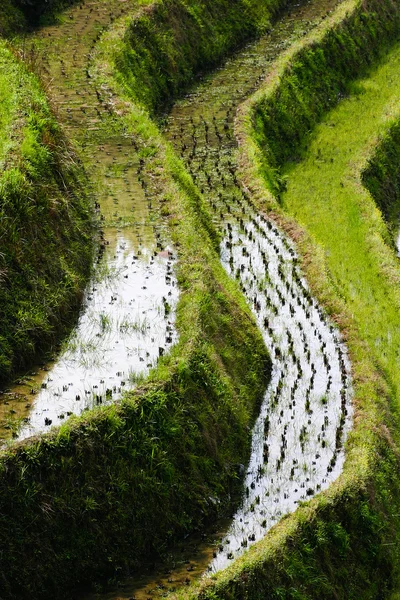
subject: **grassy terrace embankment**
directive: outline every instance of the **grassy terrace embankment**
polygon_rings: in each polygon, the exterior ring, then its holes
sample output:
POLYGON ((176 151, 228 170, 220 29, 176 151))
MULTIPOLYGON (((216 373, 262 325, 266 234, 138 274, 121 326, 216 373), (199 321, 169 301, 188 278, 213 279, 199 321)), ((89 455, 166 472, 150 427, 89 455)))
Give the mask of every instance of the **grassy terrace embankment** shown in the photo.
POLYGON ((400 92, 397 80, 399 53, 398 45, 365 82, 350 83, 358 75, 365 75, 368 68, 398 38, 399 10, 394 2, 372 1, 345 3, 323 27, 284 56, 262 90, 242 110, 237 129, 242 145, 242 178, 262 210, 268 211, 296 241, 303 256, 303 266, 313 290, 339 324, 346 338, 353 366, 355 415, 354 426, 347 445, 347 457, 343 474, 331 487, 278 525, 261 543, 227 570, 189 595, 204 598, 386 598, 395 584, 398 573, 399 538, 398 429, 399 373, 398 369, 399 327, 399 268, 387 227, 371 196, 362 185, 367 159, 372 157, 367 173, 386 173, 388 177, 367 177, 375 196, 388 198, 388 185, 396 187, 396 148, 390 152, 388 138, 379 148, 379 135, 391 136, 391 144, 396 145, 396 103, 400 92), (348 95, 333 113, 327 111, 348 95))
MULTIPOLYGON (((178 275, 182 293, 178 311, 180 342, 169 357, 165 357, 144 388, 128 396, 120 405, 101 409, 65 424, 59 431, 6 451, 0 462, 1 597, 5 598, 69 597, 73 585, 106 575, 120 574, 127 565, 139 564, 145 555, 157 554, 170 540, 223 511, 228 493, 236 486, 237 462, 242 462, 249 450, 248 427, 252 423, 269 364, 263 344, 236 285, 228 280, 219 263, 215 249, 215 237, 199 193, 145 111, 122 93, 128 79, 125 62, 117 85, 110 80, 107 67, 95 76, 113 90, 107 97, 149 159, 147 167, 158 192, 162 193, 181 261, 178 275), (219 507, 215 497, 225 498, 219 507)), ((354 328, 344 305, 334 298, 326 280, 318 280, 321 252, 312 257, 310 241, 281 211, 279 221, 295 234, 305 255, 308 275, 320 297, 343 319, 354 363, 358 415, 344 474, 337 483, 275 529, 257 548, 201 592, 203 598, 331 598, 383 598, 397 558, 397 460, 383 416, 388 415, 386 400, 393 393, 386 378, 371 362, 372 353, 354 328)), ((336 88, 328 78, 342 65, 341 75, 353 64, 356 76, 361 54, 383 47, 398 26, 398 8, 386 1, 366 2, 362 18, 349 2, 343 29, 349 35, 342 44, 336 35, 328 34, 329 44, 340 43, 335 64, 327 69, 328 60, 318 65, 310 80, 322 82, 321 70, 328 83, 319 116, 331 105, 328 99, 336 88)), ((176 77, 176 89, 161 84, 161 95, 147 100, 152 110, 183 86, 186 78, 176 77)), ((112 57, 129 38, 105 38, 103 59, 112 57)), ((260 206, 281 210, 272 196, 266 197, 259 180, 260 206)), ((133 67, 130 97, 139 98, 139 73, 133 67)), ((175 59, 159 72, 174 80, 175 59)), ((294 127, 299 121, 291 118, 295 140, 302 139, 301 130, 294 127)), ((243 3, 228 7, 243 19, 243 3)), ((210 12, 205 15, 211 39, 219 27, 211 28, 210 12)), ((310 105, 294 96, 294 106, 307 109, 310 105)), ((189 81, 199 64, 195 59, 187 72, 189 81)), ((172 51, 164 55, 172 59, 178 47, 165 42, 172 51)), ((156 77, 149 57, 149 81, 156 77)), ((296 63, 308 72, 303 55, 296 63)), ((206 59, 196 47, 193 55, 206 59)), ((308 102, 314 94, 308 86, 308 102)), ((230 38, 230 47, 240 39, 230 38)), ((131 58, 131 49, 121 48, 131 58)), ((148 20, 151 10, 140 17, 148 20)), ((285 143, 294 145, 289 135, 285 143)), ((282 120, 276 111, 276 124, 282 120)), ((344 9, 337 19, 345 18, 344 9)))
POLYGON ((0 183, 0 236, 1 240, 0 267, 1 280, 0 289, 0 381, 4 381, 17 371, 27 366, 57 340, 70 325, 91 268, 93 253, 92 231, 93 227, 90 201, 82 168, 70 148, 47 104, 45 96, 36 79, 12 53, 6 43, 0 39, 0 97, 2 109, 0 119, 0 158, 1 162, 0 183))
POLYGON ((286 0, 264 0, 260 2, 240 0, 233 3, 223 0, 217 2, 210 0, 191 2, 184 0, 164 0, 154 2, 142 10, 142 13, 130 21, 121 23, 123 29, 117 32, 118 45, 113 51, 114 76, 126 94, 147 108, 151 113, 163 111, 169 103, 199 75, 219 63, 223 57, 246 41, 266 31, 270 25, 272 16, 287 4, 286 0))
MULTIPOLYGON (((112 98, 114 108, 121 111, 127 132, 133 135, 146 160, 155 191, 163 196, 165 214, 170 216, 171 231, 179 251, 180 264, 178 274, 181 293, 177 317, 180 341, 169 356, 165 356, 142 388, 128 395, 120 404, 103 408, 70 420, 59 430, 8 449, 0 459, 0 532, 2 540, 0 594, 2 598, 53 598, 70 597, 72 587, 97 579, 122 574, 127 566, 138 566, 147 557, 161 554, 167 542, 197 528, 208 519, 214 519, 229 508, 238 483, 238 467, 249 455, 250 433, 270 370, 270 362, 260 335, 236 284, 230 281, 220 264, 216 249, 216 237, 198 191, 144 109, 112 98)), ((235 6, 236 18, 243 7, 235 6)), ((232 36, 230 46, 239 42, 232 36)))

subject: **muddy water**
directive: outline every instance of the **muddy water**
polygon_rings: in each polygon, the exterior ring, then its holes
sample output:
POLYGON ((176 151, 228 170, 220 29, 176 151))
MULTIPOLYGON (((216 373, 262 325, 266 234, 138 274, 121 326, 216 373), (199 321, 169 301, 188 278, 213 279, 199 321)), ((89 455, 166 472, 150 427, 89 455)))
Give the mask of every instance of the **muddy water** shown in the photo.
POLYGON ((174 145, 210 206, 216 226, 222 231, 221 258, 226 270, 237 280, 248 300, 273 358, 273 373, 253 434, 251 459, 246 471, 242 504, 229 525, 214 546, 200 546, 200 553, 187 551, 183 569, 166 568, 167 575, 162 578, 163 569, 141 581, 128 581, 117 591, 89 597, 106 600, 132 598, 139 600, 165 596, 168 592, 200 575, 222 569, 264 535, 282 516, 295 510, 298 505, 329 485, 340 474, 344 459, 343 447, 351 422, 351 385, 346 350, 336 329, 312 297, 299 268, 295 247, 268 217, 257 213, 248 194, 241 189, 236 176, 236 143, 232 129, 237 105, 254 91, 268 72, 271 63, 283 49, 318 23, 334 6, 334 2, 310 3, 296 7, 275 26, 268 36, 248 46, 205 80, 181 101, 176 103, 166 121, 165 133, 174 145))
POLYGON ((92 84, 88 68, 91 50, 102 31, 122 14, 137 7, 136 1, 97 0, 77 5, 65 13, 61 24, 44 28, 23 43, 21 51, 26 59, 32 62, 44 80, 56 111, 68 134, 82 149, 82 156, 101 215, 101 243, 94 276, 86 291, 81 314, 74 330, 52 362, 39 366, 10 389, 2 391, 0 405, 0 439, 12 436, 20 439, 38 433, 64 421, 68 416, 119 398, 124 390, 132 388, 140 378, 144 377, 176 340, 174 316, 178 293, 174 272, 175 252, 170 242, 166 225, 160 217, 158 199, 152 196, 150 183, 145 174, 146 155, 144 149, 138 147, 134 138, 126 135, 112 113, 111 99, 102 97, 92 84))

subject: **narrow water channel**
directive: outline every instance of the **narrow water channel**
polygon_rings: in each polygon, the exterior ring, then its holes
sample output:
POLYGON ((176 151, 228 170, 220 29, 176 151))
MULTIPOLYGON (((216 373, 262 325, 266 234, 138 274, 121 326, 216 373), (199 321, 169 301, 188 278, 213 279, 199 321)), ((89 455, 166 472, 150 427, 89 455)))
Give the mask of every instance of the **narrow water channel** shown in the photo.
POLYGON ((170 241, 167 226, 161 217, 158 199, 153 196, 144 169, 145 160, 133 137, 126 135, 112 111, 93 85, 89 73, 90 53, 101 33, 115 18, 138 7, 136 0, 98 0, 80 3, 65 12, 61 24, 45 27, 22 42, 21 52, 33 62, 47 85, 55 109, 70 138, 82 149, 81 153, 101 215, 101 242, 93 279, 88 285, 78 323, 52 361, 39 365, 9 389, 2 390, 0 397, 0 441, 10 437, 22 439, 62 423, 71 415, 117 399, 147 374, 157 361, 174 343, 177 337, 174 322, 178 292, 174 270, 177 255, 170 241))
POLYGON ((299 502, 307 500, 320 490, 325 488, 340 474, 344 459, 343 445, 350 423, 350 388, 349 367, 345 348, 338 333, 311 295, 299 269, 295 249, 271 220, 255 211, 249 196, 240 186, 236 173, 236 141, 234 137, 233 124, 237 106, 250 95, 267 72, 269 63, 287 46, 317 23, 331 7, 332 3, 319 3, 318 7, 311 2, 299 6, 277 24, 269 35, 248 47, 229 61, 185 98, 174 106, 167 120, 166 134, 180 154, 213 212, 215 224, 223 233, 221 256, 225 268, 239 283, 254 313, 274 362, 272 379, 265 396, 261 411, 253 432, 252 453, 245 480, 245 492, 242 505, 214 554, 209 570, 213 572, 224 567, 262 537, 283 515, 293 511, 299 502))
POLYGON ((271 220, 254 209, 250 196, 241 188, 237 178, 236 151, 233 124, 238 105, 255 90, 268 72, 279 53, 317 24, 337 3, 328 2, 298 4, 279 21, 268 35, 239 52, 174 106, 166 119, 165 134, 172 143, 209 204, 216 225, 223 234, 221 258, 226 270, 237 280, 253 311, 273 359, 273 373, 253 434, 251 459, 246 471, 242 504, 217 543, 212 536, 194 549, 189 540, 186 548, 173 552, 170 563, 176 563, 180 568, 161 567, 143 580, 130 580, 116 591, 89 597, 104 600, 128 598, 143 599, 160 597, 203 574, 215 572, 223 568, 263 536, 282 516, 295 510, 299 502, 305 501, 329 485, 340 474, 344 460, 343 444, 351 424, 351 382, 347 354, 338 331, 312 297, 299 268, 295 248, 271 220))

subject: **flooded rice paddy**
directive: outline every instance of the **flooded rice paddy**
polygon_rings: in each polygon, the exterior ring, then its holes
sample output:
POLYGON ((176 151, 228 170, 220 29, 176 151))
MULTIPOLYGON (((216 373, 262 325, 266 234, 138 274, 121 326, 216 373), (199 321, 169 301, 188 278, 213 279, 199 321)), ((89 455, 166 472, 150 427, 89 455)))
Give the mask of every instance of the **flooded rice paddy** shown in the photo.
MULTIPOLYGON (((351 385, 347 355, 338 332, 312 297, 300 270, 295 249, 272 220, 256 211, 247 192, 241 188, 237 175, 234 121, 237 106, 257 88, 279 53, 317 24, 335 6, 335 1, 295 5, 264 38, 246 47, 175 105, 166 119, 165 134, 170 139, 208 203, 216 226, 222 231, 221 258, 228 273, 236 279, 251 306, 273 360, 273 372, 253 434, 251 460, 245 471, 243 502, 229 525, 199 543, 188 540, 170 566, 143 581, 128 582, 116 592, 93 598, 137 598, 159 597, 205 572, 214 572, 224 567, 264 535, 283 516, 327 486, 340 474, 344 459, 343 446, 351 421, 351 385)), ((121 12, 133 7, 124 2, 88 2, 71 9, 64 24, 43 29, 35 40, 41 67, 50 81, 55 104, 71 136, 81 144, 86 167, 94 184, 103 220, 101 250, 94 279, 86 291, 85 304, 76 329, 56 359, 3 395, 0 417, 6 432, 23 437, 43 430, 74 413, 116 398, 148 371, 175 340, 174 311, 178 295, 174 273, 175 252, 170 243, 167 230, 159 215, 158 199, 151 194, 136 141, 118 130, 118 125, 89 76, 90 51, 103 30, 121 12)))
POLYGON ((161 570, 143 581, 128 582, 116 592, 90 597, 106 599, 163 597, 181 585, 187 584, 201 574, 213 573, 225 567, 258 540, 286 514, 294 511, 299 504, 328 486, 340 474, 344 460, 343 446, 351 424, 351 390, 350 369, 345 348, 338 331, 312 296, 300 270, 295 248, 269 217, 256 212, 248 193, 242 189, 237 178, 236 152, 237 146, 234 134, 234 119, 238 105, 256 89, 267 74, 272 62, 282 50, 317 24, 335 4, 328 3, 316 5, 311 2, 297 6, 279 21, 269 34, 241 51, 174 106, 166 119, 165 134, 174 146, 209 205, 215 224, 222 234, 221 259, 227 271, 238 283, 248 300, 273 359, 273 373, 253 432, 251 459, 246 469, 242 504, 218 541, 191 555, 176 569, 167 569, 167 577, 161 570))
POLYGON ((269 35, 251 45, 234 57, 173 108, 167 120, 166 133, 179 153, 210 206, 215 224, 223 234, 221 257, 226 270, 237 280, 253 311, 273 360, 273 373, 253 433, 251 458, 246 472, 243 502, 217 549, 207 571, 214 572, 224 567, 262 537, 284 515, 295 510, 299 502, 305 501, 330 484, 340 474, 344 459, 343 445, 351 420, 349 366, 345 349, 338 332, 312 297, 298 266, 298 259, 293 245, 270 219, 258 213, 252 205, 251 198, 241 187, 236 174, 236 143, 233 126, 237 106, 255 90, 268 71, 268 65, 282 50, 318 22, 328 10, 328 5, 308 3, 298 7, 279 22, 269 35))
POLYGON ((130 245, 128 238, 119 232, 116 239, 107 249, 101 265, 108 270, 99 280, 94 280, 86 292, 83 310, 78 323, 66 343, 65 348, 52 366, 46 366, 40 386, 31 388, 34 399, 29 421, 23 424, 18 435, 20 439, 36 433, 53 424, 58 424, 72 414, 78 414, 89 408, 120 398, 123 391, 131 388, 155 366, 159 357, 166 352, 176 339, 171 308, 176 304, 178 293, 171 280, 174 256, 167 251, 150 253, 148 248, 139 251, 130 245), (111 246, 113 255, 107 251, 111 246))
MULTIPOLYGON (((238 279, 264 334, 264 340, 274 360, 272 378, 253 432, 251 457, 245 480, 245 493, 242 504, 215 554, 210 570, 215 571, 224 567, 253 543, 261 539, 265 534, 282 516, 295 510, 299 502, 305 501, 327 486, 339 475, 344 462, 343 443, 350 423, 349 370, 345 349, 336 331, 312 297, 298 267, 295 251, 277 228, 268 219, 257 215, 250 219, 238 213, 236 217, 237 223, 228 228, 223 257, 227 270, 238 279)), ((244 205, 246 216, 252 207, 244 205)))
POLYGON ((45 27, 24 42, 22 51, 26 59, 33 62, 47 84, 56 111, 68 134, 82 149, 82 158, 91 181, 101 222, 100 247, 93 278, 86 290, 82 310, 75 328, 51 361, 38 366, 9 389, 3 390, 0 396, 0 439, 14 438, 22 439, 60 424, 71 415, 120 398, 123 391, 133 388, 138 380, 142 379, 176 341, 175 314, 178 292, 174 270, 177 255, 170 241, 167 226, 160 216, 160 205, 145 171, 146 156, 138 147, 134 138, 123 131, 109 104, 94 87, 89 73, 90 53, 104 28, 108 27, 116 17, 136 7, 136 3, 113 0, 82 3, 70 9, 61 24, 45 27))

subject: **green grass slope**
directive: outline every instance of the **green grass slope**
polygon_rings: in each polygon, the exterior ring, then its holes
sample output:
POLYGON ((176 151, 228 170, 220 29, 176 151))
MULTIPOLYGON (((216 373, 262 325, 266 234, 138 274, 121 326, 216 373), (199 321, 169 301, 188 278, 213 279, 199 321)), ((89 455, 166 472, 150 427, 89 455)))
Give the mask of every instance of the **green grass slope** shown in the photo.
POLYGON ((27 366, 50 346, 70 325, 91 268, 93 252, 93 222, 88 194, 82 168, 67 143, 50 110, 43 92, 35 78, 11 52, 6 43, 0 40, 0 100, 2 108, 0 119, 0 278, 0 381, 5 381, 17 371, 27 366))
POLYGON ((226 0, 196 0, 192 2, 187 0, 165 0, 153 2, 142 9, 141 14, 128 22, 113 59, 118 81, 123 87, 126 94, 143 105, 152 113, 159 113, 201 73, 218 64, 225 55, 248 40, 267 30, 274 14, 285 6, 286 2, 281 0, 237 0, 233 3, 226 0))
MULTIPOLYGON (((346 304, 346 308, 352 315, 352 325, 366 344, 390 385, 395 406, 400 398, 399 350, 400 346, 400 270, 392 248, 388 246, 388 233, 381 215, 367 190, 361 186, 360 173, 364 170, 366 158, 374 145, 396 115, 400 93, 400 86, 396 76, 400 63, 400 50, 397 46, 385 63, 367 80, 358 82, 353 92, 316 130, 308 144, 300 166, 288 167, 285 171, 288 177, 288 190, 282 195, 282 207, 312 234, 314 242, 324 249, 324 262, 329 273, 332 292, 346 304)), ((398 168, 395 155, 389 164, 398 168)), ((383 189, 380 184, 376 190, 376 196, 383 189)))

